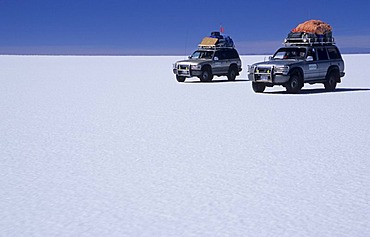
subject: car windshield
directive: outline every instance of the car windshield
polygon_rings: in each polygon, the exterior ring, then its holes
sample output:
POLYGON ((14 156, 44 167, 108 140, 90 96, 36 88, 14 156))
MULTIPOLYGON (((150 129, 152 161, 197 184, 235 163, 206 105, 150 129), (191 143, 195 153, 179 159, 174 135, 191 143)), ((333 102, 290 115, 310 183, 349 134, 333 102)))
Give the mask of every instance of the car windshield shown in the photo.
POLYGON ((273 57, 273 59, 304 59, 306 54, 306 49, 304 48, 282 48, 278 50, 273 57))
POLYGON ((212 51, 195 51, 191 56, 190 58, 193 59, 212 59, 213 55, 214 52, 212 51))

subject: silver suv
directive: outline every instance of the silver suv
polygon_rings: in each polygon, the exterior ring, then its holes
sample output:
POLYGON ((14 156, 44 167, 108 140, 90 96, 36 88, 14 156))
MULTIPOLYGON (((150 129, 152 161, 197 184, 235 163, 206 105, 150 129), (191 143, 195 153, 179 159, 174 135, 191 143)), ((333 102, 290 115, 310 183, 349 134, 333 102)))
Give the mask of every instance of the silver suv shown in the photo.
POLYGON ((271 87, 275 85, 283 85, 289 93, 299 93, 305 82, 311 84, 318 83, 323 83, 326 90, 329 91, 334 91, 337 84, 341 82, 341 77, 345 76, 344 69, 344 62, 338 49, 333 43, 318 43, 289 44, 277 50, 276 52, 268 61, 256 63, 252 65, 248 66, 248 77, 251 82, 252 80, 252 87, 255 92, 262 93, 267 86, 271 87))
POLYGON ((227 76, 228 80, 233 81, 242 69, 241 67, 242 63, 238 53, 234 48, 224 48, 212 47, 210 48, 199 48, 190 56, 188 60, 177 61, 173 66, 173 72, 176 76, 177 82, 184 82, 186 78, 197 77, 203 82, 207 82, 212 81, 214 76, 227 76))

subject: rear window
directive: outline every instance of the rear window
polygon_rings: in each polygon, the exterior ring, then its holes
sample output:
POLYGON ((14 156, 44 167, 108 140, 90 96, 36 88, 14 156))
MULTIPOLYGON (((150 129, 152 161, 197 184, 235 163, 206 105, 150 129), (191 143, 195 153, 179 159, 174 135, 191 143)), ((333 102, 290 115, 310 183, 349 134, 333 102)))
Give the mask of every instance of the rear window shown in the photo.
POLYGON ((328 50, 329 58, 332 59, 340 59, 341 57, 339 52, 337 48, 333 47, 331 47, 326 50, 328 50))

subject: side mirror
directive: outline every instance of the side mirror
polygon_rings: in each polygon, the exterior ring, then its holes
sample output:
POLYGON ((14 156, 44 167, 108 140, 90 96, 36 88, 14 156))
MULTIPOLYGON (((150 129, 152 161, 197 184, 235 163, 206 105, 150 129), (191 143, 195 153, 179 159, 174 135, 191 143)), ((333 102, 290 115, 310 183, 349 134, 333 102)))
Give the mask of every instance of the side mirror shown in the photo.
POLYGON ((307 56, 306 61, 313 61, 313 57, 311 56, 307 56))
POLYGON ((269 57, 265 57, 264 60, 265 61, 271 61, 272 60, 272 56, 267 56, 269 57))
POLYGON ((189 59, 193 58, 190 56, 192 55, 188 56, 188 60, 189 59))

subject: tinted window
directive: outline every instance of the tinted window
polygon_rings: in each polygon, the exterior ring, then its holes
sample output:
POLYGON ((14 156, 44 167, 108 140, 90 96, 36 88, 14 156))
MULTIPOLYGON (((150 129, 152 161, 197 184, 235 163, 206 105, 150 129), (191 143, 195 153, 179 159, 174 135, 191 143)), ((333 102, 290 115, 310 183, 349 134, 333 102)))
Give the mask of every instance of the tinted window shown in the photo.
POLYGON ((318 59, 321 60, 327 60, 328 58, 328 57, 327 53, 326 48, 317 48, 318 59))
POLYGON ((312 48, 313 49, 309 49, 307 53, 307 57, 310 56, 312 56, 314 62, 315 61, 317 60, 316 55, 316 53, 314 49, 312 48))
POLYGON ((231 51, 233 56, 231 57, 234 58, 239 58, 238 52, 234 49, 232 50, 231 51))
POLYGON ((340 59, 340 54, 337 48, 333 47, 331 47, 327 49, 328 51, 328 52, 330 59, 340 59))
POLYGON ((225 51, 216 51, 215 56, 216 57, 220 60, 222 60, 227 59, 227 55, 225 51))
POLYGON ((228 59, 233 59, 238 58, 238 54, 236 50, 234 49, 230 50, 226 50, 226 52, 225 50, 226 56, 228 59))

